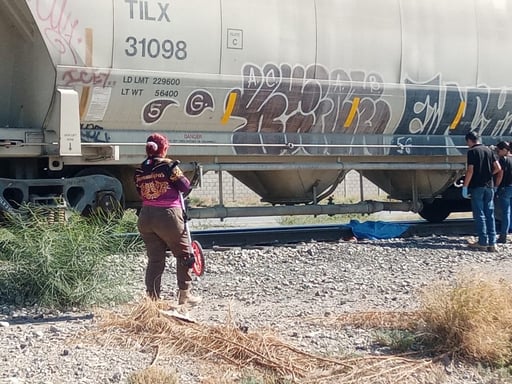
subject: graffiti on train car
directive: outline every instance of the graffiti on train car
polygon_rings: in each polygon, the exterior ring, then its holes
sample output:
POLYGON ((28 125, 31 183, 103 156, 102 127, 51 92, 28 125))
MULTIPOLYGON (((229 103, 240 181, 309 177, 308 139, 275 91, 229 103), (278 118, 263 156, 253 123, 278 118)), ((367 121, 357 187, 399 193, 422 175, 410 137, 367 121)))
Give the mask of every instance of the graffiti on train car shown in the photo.
MULTIPOLYGON (((243 68, 243 84, 241 89, 235 89, 230 92, 237 94, 237 102, 231 116, 245 118, 247 122, 235 131, 233 139, 237 153, 258 153, 278 154, 288 150, 267 144, 286 144, 290 135, 309 133, 320 134, 342 133, 347 134, 378 134, 383 132, 391 118, 391 107, 382 97, 384 86, 383 78, 378 73, 359 71, 346 72, 342 69, 336 69, 331 72, 321 65, 298 66, 268 64, 262 67, 247 63, 243 68), (252 148, 245 144, 258 144, 252 148)), ((301 136, 303 148, 299 145, 295 151, 303 150, 307 153, 324 153, 330 149, 312 146, 305 147, 304 144, 316 144, 307 142, 307 136, 301 136)), ((317 141, 319 135, 311 138, 317 141)), ((338 148, 340 153, 346 150, 338 148)))
POLYGON ((337 154, 382 154, 386 146, 397 146, 390 151, 394 154, 411 155, 446 154, 454 144, 444 136, 462 135, 471 130, 478 129, 483 136, 506 136, 512 134, 512 94, 506 89, 492 89, 484 85, 474 88, 462 87, 453 83, 443 83, 440 74, 425 83, 418 83, 407 79, 402 87, 404 106, 400 112, 399 121, 396 127, 388 127, 392 114, 392 108, 384 98, 385 83, 379 74, 359 71, 346 72, 340 68, 329 73, 322 65, 306 67, 268 64, 262 68, 248 63, 243 69, 243 88, 231 90, 238 98, 231 116, 247 119, 245 124, 236 130, 233 136, 233 143, 238 154, 258 153, 277 154, 290 152, 285 145, 295 140, 294 152, 337 154), (380 135, 385 132, 395 136, 387 144, 380 135), (414 140, 419 147, 415 149, 412 141, 414 140), (323 138, 319 135, 301 135, 323 133, 323 138), (305 144, 323 144, 317 146, 305 144), (328 135, 333 133, 342 135, 328 135))
POLYGON ((115 81, 110 80, 110 70, 106 69, 90 68, 81 67, 83 68, 72 68, 65 71, 62 75, 62 85, 67 86, 79 85, 84 86, 107 87, 115 85, 115 81))
POLYGON ((83 36, 80 36, 77 32, 79 21, 68 7, 68 2, 55 0, 49 2, 40 0, 27 0, 33 7, 35 16, 42 24, 45 37, 47 42, 53 46, 59 54, 66 56, 70 55, 73 63, 78 65, 78 55, 73 47, 80 45, 83 41, 83 36))
POLYGON ((101 126, 96 124, 88 123, 86 124, 84 123, 80 125, 81 141, 87 143, 107 143, 111 142, 111 136, 108 131, 101 126))
POLYGON ((505 89, 492 89, 484 85, 474 88, 461 87, 452 83, 443 84, 440 74, 429 81, 424 83, 415 83, 406 79, 405 94, 406 105, 400 121, 395 131, 396 134, 441 135, 448 135, 453 134, 462 135, 471 130, 477 129, 484 136, 504 136, 512 133, 512 93, 505 89))

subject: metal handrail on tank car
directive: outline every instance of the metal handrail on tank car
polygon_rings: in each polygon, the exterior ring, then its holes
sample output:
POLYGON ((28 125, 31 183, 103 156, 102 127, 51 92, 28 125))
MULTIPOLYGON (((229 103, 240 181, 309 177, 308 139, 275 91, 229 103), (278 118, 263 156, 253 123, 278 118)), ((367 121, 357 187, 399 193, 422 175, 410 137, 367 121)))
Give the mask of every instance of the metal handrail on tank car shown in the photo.
POLYGON ((338 161, 335 163, 318 163, 314 164, 306 163, 295 163, 291 164, 285 163, 230 163, 208 164, 202 165, 203 170, 210 171, 246 171, 269 170, 292 170, 290 169, 303 170, 307 169, 314 170, 463 170, 465 166, 463 163, 429 163, 425 164, 411 163, 387 163, 357 162, 357 163, 338 161))
MULTIPOLYGON (((398 144, 317 144, 296 144, 292 143, 280 144, 264 143, 266 144, 248 143, 239 143, 235 144, 229 143, 195 143, 169 142, 170 146, 177 147, 185 147, 189 146, 198 147, 252 147, 273 147, 293 149, 296 147, 313 148, 400 148, 421 148, 426 149, 430 148, 457 149, 467 149, 467 146, 463 145, 416 145, 412 144, 407 146, 398 144)), ((120 142, 96 143, 82 142, 81 146, 96 147, 127 146, 145 146, 146 143, 132 143, 120 142)))

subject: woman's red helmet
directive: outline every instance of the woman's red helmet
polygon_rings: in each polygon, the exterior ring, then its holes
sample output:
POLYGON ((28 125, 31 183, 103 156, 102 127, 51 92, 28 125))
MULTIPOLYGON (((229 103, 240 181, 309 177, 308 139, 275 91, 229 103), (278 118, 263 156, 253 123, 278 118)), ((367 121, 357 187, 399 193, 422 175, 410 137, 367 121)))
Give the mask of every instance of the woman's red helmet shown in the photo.
POLYGON ((166 154, 169 147, 168 141, 166 137, 162 135, 157 133, 153 133, 147 138, 146 143, 146 152, 148 156, 164 157, 166 154))

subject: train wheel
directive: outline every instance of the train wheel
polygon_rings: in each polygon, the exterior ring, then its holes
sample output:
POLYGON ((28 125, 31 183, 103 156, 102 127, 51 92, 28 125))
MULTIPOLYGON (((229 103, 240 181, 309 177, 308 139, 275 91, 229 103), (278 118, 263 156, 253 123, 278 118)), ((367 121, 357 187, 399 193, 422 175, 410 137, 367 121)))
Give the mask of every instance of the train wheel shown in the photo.
POLYGON ((203 251, 201 246, 199 242, 195 240, 191 243, 192 250, 194 255, 195 261, 192 267, 193 272, 197 276, 201 276, 204 274, 205 268, 205 261, 203 251))
POLYGON ((419 214, 422 218, 432 223, 439 223, 446 219, 450 215, 451 211, 450 207, 446 203, 446 202, 440 199, 435 199, 431 202, 423 202, 423 207, 419 214))
POLYGON ((110 218, 116 218, 120 219, 123 215, 123 210, 122 203, 116 199, 115 194, 110 191, 101 191, 97 193, 96 210, 97 212, 110 218))
MULTIPOLYGON (((122 219, 124 212, 124 195, 118 200, 112 191, 97 191, 96 202, 94 206, 87 205, 83 211, 81 212, 82 216, 88 217, 94 214, 99 214, 97 215, 115 219, 122 219)), ((111 172, 99 167, 93 167, 80 170, 73 177, 79 177, 97 175, 109 176, 115 178, 115 177, 111 172)))

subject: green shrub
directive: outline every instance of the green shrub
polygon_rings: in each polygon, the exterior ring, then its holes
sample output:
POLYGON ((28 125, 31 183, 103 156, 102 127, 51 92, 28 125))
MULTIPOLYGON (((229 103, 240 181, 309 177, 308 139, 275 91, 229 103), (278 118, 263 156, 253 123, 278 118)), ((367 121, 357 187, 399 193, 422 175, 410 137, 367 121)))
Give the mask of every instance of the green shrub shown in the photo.
POLYGON ((49 306, 66 307, 126 300, 128 296, 122 283, 127 281, 129 253, 140 245, 132 239, 128 240, 119 234, 119 230, 127 225, 123 220, 111 221, 96 217, 85 218, 73 213, 63 222, 53 222, 48 220, 47 209, 24 207, 20 210, 21 214, 7 217, 0 230, 0 297, 3 302, 29 305, 35 303, 49 306))
POLYGON ((381 345, 389 347, 393 352, 403 353, 411 350, 412 346, 416 341, 416 337, 414 333, 406 330, 387 330, 377 331, 375 334, 376 341, 381 345))

